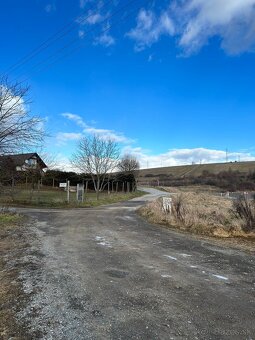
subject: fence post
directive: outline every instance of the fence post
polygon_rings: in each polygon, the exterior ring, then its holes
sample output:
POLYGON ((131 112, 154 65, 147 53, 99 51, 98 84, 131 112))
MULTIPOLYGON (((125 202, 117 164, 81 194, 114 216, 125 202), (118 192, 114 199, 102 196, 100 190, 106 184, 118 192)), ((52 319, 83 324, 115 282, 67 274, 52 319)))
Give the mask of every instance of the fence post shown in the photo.
POLYGON ((67 184, 67 202, 69 205, 70 199, 70 182, 68 179, 67 184))

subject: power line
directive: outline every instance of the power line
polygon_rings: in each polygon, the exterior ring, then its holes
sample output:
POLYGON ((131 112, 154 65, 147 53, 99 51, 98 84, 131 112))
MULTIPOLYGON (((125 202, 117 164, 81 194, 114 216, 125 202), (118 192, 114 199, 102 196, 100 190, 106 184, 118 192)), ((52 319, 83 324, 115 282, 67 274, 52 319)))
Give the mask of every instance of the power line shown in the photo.
POLYGON ((98 6, 91 6, 88 10, 89 12, 93 11, 91 13, 85 17, 83 17, 84 13, 79 15, 51 36, 48 38, 37 47, 30 52, 19 60, 14 64, 7 69, 5 73, 11 72, 15 70, 21 66, 25 64, 32 59, 37 55, 46 49, 59 39, 61 39, 68 34, 73 30, 76 28, 76 24, 79 19, 81 19, 80 24, 86 22, 90 17, 94 16, 93 9, 100 10, 105 7, 107 6, 115 0, 109 0, 109 1, 98 6))
MULTIPOLYGON (((31 73, 38 73, 44 70, 45 70, 45 67, 44 69, 40 68, 41 69, 37 70, 36 71, 37 67, 44 64, 49 60, 56 56, 55 55, 60 53, 67 49, 69 47, 78 42, 82 42, 80 38, 75 38, 67 44, 62 47, 56 51, 51 55, 37 64, 31 69, 36 69, 31 73)), ((99 25, 102 26, 103 24, 108 22, 108 20, 114 17, 132 4, 140 0, 131 0, 124 5, 109 16, 102 22, 95 27, 86 31, 85 36, 89 34, 90 33, 92 33, 98 29, 99 25)), ((74 49, 68 52, 59 58, 58 57, 55 61, 48 65, 46 65, 46 68, 47 69, 54 65, 59 61, 79 50, 84 46, 79 46, 74 49)), ((113 24, 108 26, 104 29, 99 31, 101 34, 105 33, 109 30, 117 24, 119 22, 123 19, 119 19, 118 21, 113 24)), ((138 5, 129 15, 128 14, 124 20, 125 20, 132 15, 135 10, 140 7, 140 5, 138 5)), ((21 81, 21 83, 25 82, 30 78, 28 76, 27 78, 21 81)), ((145 1, 148 2, 148 0, 145 1)))

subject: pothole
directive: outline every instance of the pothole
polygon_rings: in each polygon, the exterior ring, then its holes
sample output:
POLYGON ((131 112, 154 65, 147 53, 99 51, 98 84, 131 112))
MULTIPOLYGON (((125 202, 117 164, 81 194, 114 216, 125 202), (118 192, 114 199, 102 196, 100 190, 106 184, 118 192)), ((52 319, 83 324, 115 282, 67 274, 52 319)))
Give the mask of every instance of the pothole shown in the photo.
POLYGON ((105 273, 111 277, 116 278, 124 278, 129 275, 129 272, 118 270, 112 269, 110 270, 106 270, 105 273))

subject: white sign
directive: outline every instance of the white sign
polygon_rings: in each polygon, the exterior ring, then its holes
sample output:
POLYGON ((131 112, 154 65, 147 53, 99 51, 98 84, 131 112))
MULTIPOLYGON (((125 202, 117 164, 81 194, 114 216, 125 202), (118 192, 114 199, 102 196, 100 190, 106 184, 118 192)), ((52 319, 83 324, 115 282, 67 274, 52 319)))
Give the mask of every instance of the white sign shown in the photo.
POLYGON ((167 197, 163 197, 163 203, 162 210, 167 213, 171 213, 172 207, 172 198, 167 197))
POLYGON ((67 187, 67 183, 59 183, 59 187, 62 188, 66 188, 67 187))

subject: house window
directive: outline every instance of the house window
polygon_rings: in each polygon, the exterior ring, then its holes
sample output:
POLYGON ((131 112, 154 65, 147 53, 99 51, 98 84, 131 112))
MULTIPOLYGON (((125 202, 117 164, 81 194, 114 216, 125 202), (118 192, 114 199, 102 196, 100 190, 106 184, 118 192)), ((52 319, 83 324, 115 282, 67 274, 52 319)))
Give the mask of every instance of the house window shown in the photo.
POLYGON ((31 167, 36 167, 37 163, 37 160, 32 158, 30 159, 29 159, 25 162, 31 167))

